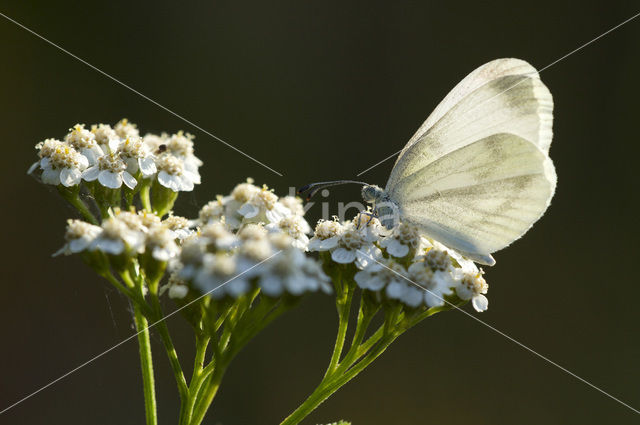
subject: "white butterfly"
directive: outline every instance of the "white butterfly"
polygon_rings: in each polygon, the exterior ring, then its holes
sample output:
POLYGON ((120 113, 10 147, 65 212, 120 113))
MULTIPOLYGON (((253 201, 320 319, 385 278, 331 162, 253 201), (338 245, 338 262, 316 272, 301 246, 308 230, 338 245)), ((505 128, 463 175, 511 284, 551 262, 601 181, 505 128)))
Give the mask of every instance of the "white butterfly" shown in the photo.
POLYGON ((392 225, 389 219, 396 211, 402 221, 415 225, 425 234, 477 262, 489 265, 495 264, 492 253, 507 246, 520 237, 541 217, 549 205, 556 186, 555 170, 548 153, 552 138, 553 102, 550 92, 541 81, 536 70, 525 61, 510 58, 494 60, 476 69, 458 84, 435 109, 400 153, 384 190, 377 186, 365 185, 362 191, 365 201, 370 202, 385 225, 392 225))

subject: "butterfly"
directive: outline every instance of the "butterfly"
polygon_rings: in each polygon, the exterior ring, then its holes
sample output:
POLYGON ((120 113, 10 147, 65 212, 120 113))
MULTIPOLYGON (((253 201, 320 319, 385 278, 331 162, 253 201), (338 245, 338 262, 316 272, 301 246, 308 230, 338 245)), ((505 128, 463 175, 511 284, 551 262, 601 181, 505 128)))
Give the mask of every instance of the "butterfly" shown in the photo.
POLYGON ((496 263, 491 254, 519 239, 546 212, 555 191, 557 179, 553 163, 548 154, 552 139, 553 101, 551 93, 542 82, 536 69, 522 59, 506 58, 492 61, 477 68, 453 88, 415 133, 399 154, 385 188, 349 180, 315 183, 301 188, 301 193, 308 191, 311 196, 320 189, 337 184, 356 183, 363 185, 362 194, 365 201, 372 204, 374 213, 387 228, 392 228, 399 220, 417 227, 422 233, 459 252, 466 257, 481 264, 492 265, 496 263))

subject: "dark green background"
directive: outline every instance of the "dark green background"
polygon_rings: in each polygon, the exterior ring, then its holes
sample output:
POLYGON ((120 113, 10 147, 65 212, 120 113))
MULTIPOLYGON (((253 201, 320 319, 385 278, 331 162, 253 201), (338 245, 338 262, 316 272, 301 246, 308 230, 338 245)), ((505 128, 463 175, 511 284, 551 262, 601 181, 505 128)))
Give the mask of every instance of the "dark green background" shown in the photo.
MULTIPOLYGON (((510 56, 524 58, 540 69, 638 12, 638 2, 595 1, 571 2, 332 2, 298 1, 269 2, 3 2, 0 11, 283 173, 278 177, 0 16, 1 209, 0 410, 132 334, 127 304, 75 257, 51 259, 50 254, 60 248, 66 219, 71 213, 57 196, 25 175, 35 157, 34 144, 48 137, 60 137, 75 123, 110 122, 126 115, 144 131, 183 130, 195 133, 204 183, 179 201, 177 213, 194 216, 199 206, 249 176, 284 193, 288 187, 325 179, 350 178, 400 148, 442 97, 468 72, 491 59, 510 56)), ((551 209, 525 238, 495 256, 498 265, 488 271, 490 310, 476 316, 635 407, 640 409, 638 240, 640 17, 541 73, 556 99, 555 134, 551 152, 560 180, 551 209)), ((435 316, 404 336, 368 370, 325 403, 305 423, 312 424, 346 418, 358 425, 424 424, 638 424, 638 415, 457 311, 435 316)), ((320 379, 330 353, 336 322, 331 297, 316 294, 264 332, 234 361, 206 424, 276 424, 298 404, 320 379)), ((135 341, 129 342, 0 416, 1 424, 141 424, 144 419, 135 341)), ((167 361, 155 339, 160 423, 175 423, 178 399, 167 361)), ((192 346, 188 329, 178 317, 169 320, 186 363, 192 346)), ((372 183, 384 184, 394 161, 389 161, 362 176, 372 183)), ((331 202, 360 200, 355 186, 332 191, 331 202)), ((313 222, 320 212, 315 207, 308 218, 313 222)))

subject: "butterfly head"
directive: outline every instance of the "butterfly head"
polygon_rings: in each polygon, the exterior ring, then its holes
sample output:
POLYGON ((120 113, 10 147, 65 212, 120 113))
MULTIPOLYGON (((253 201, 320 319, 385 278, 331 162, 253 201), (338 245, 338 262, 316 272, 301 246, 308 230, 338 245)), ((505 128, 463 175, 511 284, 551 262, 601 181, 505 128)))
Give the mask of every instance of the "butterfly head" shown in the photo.
POLYGON ((379 202, 385 198, 386 194, 384 190, 380 187, 376 185, 364 185, 361 191, 362 197, 365 202, 374 204, 379 202))

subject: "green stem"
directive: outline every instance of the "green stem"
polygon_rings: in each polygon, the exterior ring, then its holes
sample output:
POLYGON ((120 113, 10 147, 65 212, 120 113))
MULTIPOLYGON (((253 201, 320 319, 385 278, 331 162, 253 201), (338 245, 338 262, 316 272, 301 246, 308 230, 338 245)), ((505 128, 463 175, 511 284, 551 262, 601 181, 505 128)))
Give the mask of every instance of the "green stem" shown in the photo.
POLYGON ((151 185, 149 181, 145 180, 144 182, 143 180, 140 190, 140 194, 139 194, 141 202, 143 209, 147 211, 148 212, 152 212, 152 210, 150 198, 150 187, 151 185))
POLYGON ((83 201, 79 198, 79 187, 70 189, 59 187, 58 186, 58 190, 62 197, 68 202, 75 208, 76 208, 85 220, 95 225, 99 225, 97 218, 92 214, 83 201))
POLYGON ((204 396, 197 405, 190 422, 191 425, 200 425, 205 416, 209 407, 218 391, 227 365, 221 365, 222 367, 217 368, 211 376, 210 381, 206 383, 206 388, 204 392, 204 396))
POLYGON ((341 356, 348 328, 352 299, 355 289, 355 285, 348 283, 344 285, 339 285, 343 292, 337 296, 336 305, 338 312, 338 319, 339 321, 337 334, 333 352, 331 358, 330 363, 325 373, 325 377, 331 375, 337 367, 341 356))
POLYGON ((135 324, 138 332, 138 336, 140 360, 142 375, 145 404, 146 422, 147 425, 157 425, 157 413, 153 370, 152 355, 151 350, 150 337, 147 320, 144 316, 138 304, 133 302, 135 324))
MULTIPOLYGON (((366 300, 362 291, 361 292, 360 303, 355 333, 348 352, 338 366, 338 368, 348 368, 359 358, 358 354, 361 348, 362 342, 371 321, 379 309, 377 305, 373 306, 369 305, 366 300)), ((375 339, 368 343, 373 345, 379 338, 375 339)), ((368 349, 368 348, 361 353, 361 355, 365 353, 368 349)))
MULTIPOLYGON (((193 371, 188 390, 187 397, 181 404, 180 425, 185 425, 189 424, 197 398, 199 392, 203 382, 210 372, 205 371, 204 363, 210 338, 202 334, 196 333, 196 351, 193 371)), ((215 364, 215 362, 211 362, 207 367, 215 364)))
POLYGON ((366 356, 359 362, 343 374, 335 378, 331 378, 323 383, 290 415, 279 425, 295 425, 299 423, 336 391, 356 376, 382 354, 386 349, 395 339, 399 334, 394 333, 387 336, 378 343, 373 351, 366 356))

